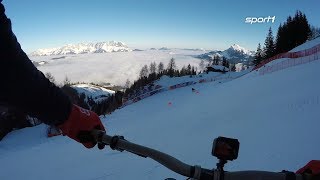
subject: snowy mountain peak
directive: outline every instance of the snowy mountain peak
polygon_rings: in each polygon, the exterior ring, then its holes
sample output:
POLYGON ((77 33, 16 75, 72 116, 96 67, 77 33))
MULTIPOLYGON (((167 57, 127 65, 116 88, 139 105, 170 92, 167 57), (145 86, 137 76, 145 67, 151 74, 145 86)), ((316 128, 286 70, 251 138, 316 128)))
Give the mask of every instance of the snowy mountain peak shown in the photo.
POLYGON ((215 56, 223 57, 227 58, 229 62, 235 63, 244 62, 248 62, 248 63, 252 60, 254 52, 246 49, 247 48, 241 47, 241 46, 237 44, 232 44, 228 49, 221 51, 213 51, 196 56, 197 58, 211 60, 215 56))
POLYGON ((237 44, 232 44, 234 45, 230 45, 232 46, 228 49, 226 50, 230 50, 245 53, 243 54, 251 55, 251 52, 243 47, 241 47, 241 46, 237 44))
POLYGON ((32 56, 44 56, 57 55, 76 54, 97 53, 118 52, 125 52, 132 51, 125 43, 116 41, 111 41, 107 42, 88 43, 68 44, 59 48, 39 49, 35 51, 30 54, 32 56))
POLYGON ((237 44, 234 44, 230 47, 237 48, 243 48, 241 46, 237 44))

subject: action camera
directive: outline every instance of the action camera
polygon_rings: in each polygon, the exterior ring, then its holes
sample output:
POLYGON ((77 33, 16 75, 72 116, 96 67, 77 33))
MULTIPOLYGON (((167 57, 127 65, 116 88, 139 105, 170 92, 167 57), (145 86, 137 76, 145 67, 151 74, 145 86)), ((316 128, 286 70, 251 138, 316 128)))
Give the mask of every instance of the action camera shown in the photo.
POLYGON ((221 160, 225 160, 225 161, 229 160, 231 161, 237 159, 239 150, 239 141, 236 139, 229 138, 223 137, 219 136, 221 137, 216 138, 213 142, 212 155, 216 157, 221 160))

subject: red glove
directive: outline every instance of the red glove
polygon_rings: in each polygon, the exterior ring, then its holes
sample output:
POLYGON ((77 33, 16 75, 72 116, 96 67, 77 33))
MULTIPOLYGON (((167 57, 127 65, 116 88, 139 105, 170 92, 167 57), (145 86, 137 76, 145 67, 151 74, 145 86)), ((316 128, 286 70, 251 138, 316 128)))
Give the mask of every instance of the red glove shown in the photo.
MULTIPOLYGON (((105 129, 99 118, 97 114, 93 112, 86 109, 84 109, 76 105, 73 105, 71 112, 68 119, 62 124, 57 126, 62 130, 64 136, 65 135, 81 143, 87 148, 93 148, 96 144, 95 138, 91 135, 91 131, 94 129, 102 130, 105 131, 105 129)), ((98 146, 99 149, 103 149, 104 145, 99 143, 98 146)))
POLYGON ((296 173, 301 174, 306 173, 316 175, 320 175, 320 160, 311 160, 309 163, 297 171, 296 173))

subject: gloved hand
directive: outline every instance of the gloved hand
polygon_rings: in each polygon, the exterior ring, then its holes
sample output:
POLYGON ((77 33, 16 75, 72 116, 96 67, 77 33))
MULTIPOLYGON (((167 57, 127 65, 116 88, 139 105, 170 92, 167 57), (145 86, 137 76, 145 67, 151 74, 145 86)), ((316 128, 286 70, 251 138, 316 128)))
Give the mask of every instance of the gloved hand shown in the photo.
POLYGON ((311 180, 319 180, 320 178, 320 160, 311 160, 310 162, 303 167, 299 169, 296 173, 299 174, 307 174, 312 175, 311 180))
POLYGON ((311 160, 311 161, 307 163, 304 167, 300 168, 296 173, 301 174, 307 172, 307 173, 318 174, 320 173, 320 160, 311 160))
MULTIPOLYGON (((102 130, 105 131, 105 129, 99 118, 97 114, 93 112, 86 109, 84 109, 76 105, 73 105, 71 112, 68 119, 62 124, 56 126, 59 127, 62 131, 63 135, 66 135, 71 138, 81 143, 87 148, 91 148, 95 146, 96 142, 94 138, 91 134, 91 131, 94 129, 102 130)), ((103 144, 98 143, 98 147, 99 149, 103 149, 104 148, 103 144)))

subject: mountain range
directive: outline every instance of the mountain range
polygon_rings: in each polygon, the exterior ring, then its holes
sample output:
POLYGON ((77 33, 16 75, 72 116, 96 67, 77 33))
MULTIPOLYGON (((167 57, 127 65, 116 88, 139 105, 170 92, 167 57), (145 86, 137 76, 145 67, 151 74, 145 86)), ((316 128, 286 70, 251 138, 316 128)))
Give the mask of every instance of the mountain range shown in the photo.
POLYGON ((210 60, 214 58, 214 56, 224 57, 227 58, 228 61, 232 63, 237 63, 241 62, 244 63, 248 63, 252 61, 253 60, 254 52, 246 49, 242 47, 237 44, 233 44, 233 45, 228 48, 228 49, 221 51, 217 50, 211 51, 207 53, 201 54, 194 57, 201 59, 210 60))
MULTIPOLYGON (((44 56, 59 55, 78 54, 99 53, 120 52, 137 51, 141 51, 140 49, 136 49, 132 50, 124 43, 115 41, 110 41, 108 42, 89 43, 69 44, 61 47, 55 48, 43 49, 39 49, 31 53, 30 56, 44 56)), ((237 63, 241 62, 246 64, 253 60, 254 51, 250 51, 236 44, 234 44, 227 49, 222 51, 218 50, 214 50, 203 54, 193 56, 197 58, 208 60, 213 59, 214 56, 224 57, 228 59, 229 62, 233 63, 237 63)), ((169 48, 163 47, 158 49, 152 48, 149 50, 170 50, 169 48)), ((202 50, 200 49, 183 49, 186 50, 202 50)))
POLYGON ((125 52, 132 51, 125 43, 114 41, 111 41, 107 42, 89 43, 69 44, 61 47, 55 48, 43 49, 39 49, 31 53, 30 56, 45 56, 58 55, 77 54, 98 53, 120 52, 125 52))

